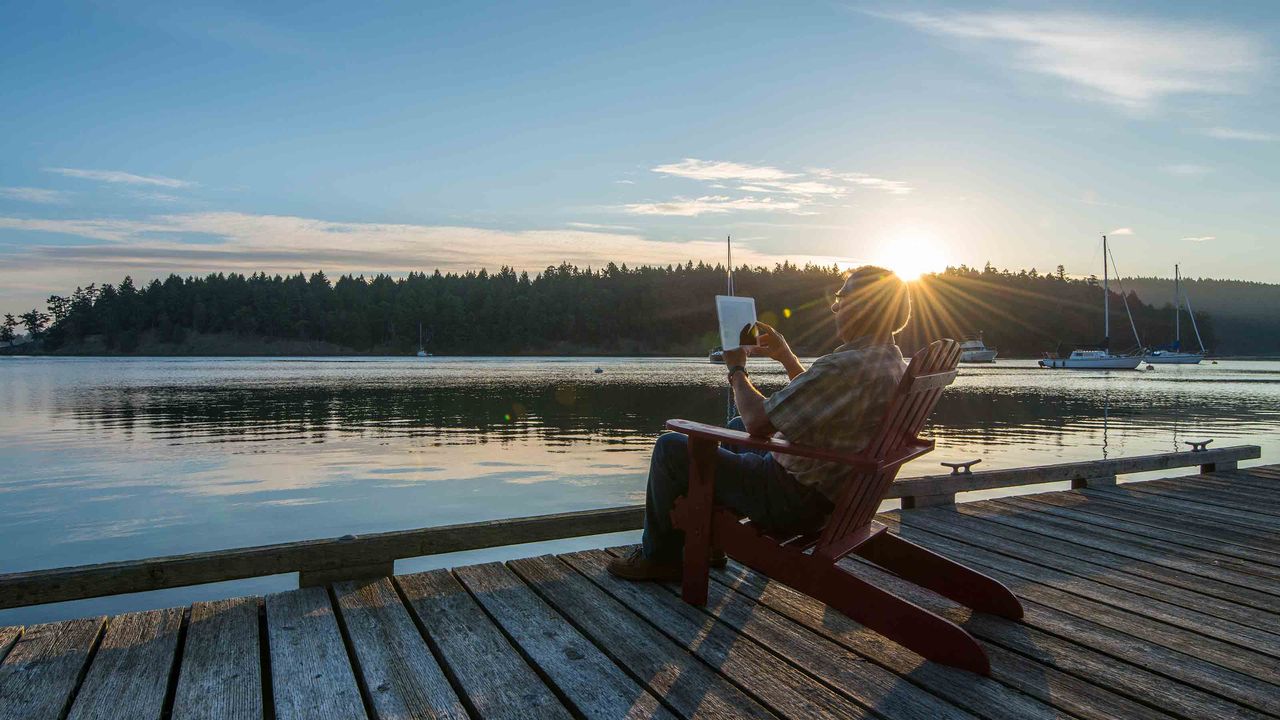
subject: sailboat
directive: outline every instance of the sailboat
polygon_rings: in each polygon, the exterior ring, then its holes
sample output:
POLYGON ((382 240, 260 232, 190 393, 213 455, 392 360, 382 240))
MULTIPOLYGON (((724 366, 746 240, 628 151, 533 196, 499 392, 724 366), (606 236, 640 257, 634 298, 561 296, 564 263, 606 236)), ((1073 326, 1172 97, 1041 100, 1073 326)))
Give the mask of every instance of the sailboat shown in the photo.
MULTIPOLYGON (((732 271, 732 259, 731 236, 726 236, 727 252, 727 284, 726 295, 730 296, 734 296, 734 291, 732 271)), ((709 352, 708 361, 714 364, 724 364, 723 347, 716 347, 709 352)))
POLYGON ((1175 338, 1171 344, 1155 349, 1147 354, 1144 359, 1148 364, 1198 364, 1204 359, 1205 349, 1195 321, 1188 296, 1181 292, 1179 266, 1175 264, 1174 306, 1175 312, 1175 338), (1180 313, 1181 305, 1184 298, 1187 304, 1188 311, 1200 350, 1199 352, 1185 352, 1181 350, 1180 337, 1180 313))
MULTIPOLYGON (((1110 258, 1106 238, 1103 234, 1103 251, 1104 273, 1103 285, 1104 295, 1104 342, 1098 347, 1074 349, 1068 358, 1047 357, 1039 361, 1040 367, 1055 369, 1136 369, 1143 360, 1142 354, 1132 355, 1115 355, 1110 352, 1109 273, 1108 263, 1110 258)), ((1129 313, 1129 321, 1133 324, 1133 316, 1129 313)), ((1137 333, 1135 325, 1134 330, 1136 339, 1137 333)), ((1127 299, 1125 306, 1128 313, 1127 299)))
POLYGON ((422 325, 420 321, 419 326, 419 349, 416 356, 422 358, 432 356, 432 354, 426 351, 423 336, 422 325))

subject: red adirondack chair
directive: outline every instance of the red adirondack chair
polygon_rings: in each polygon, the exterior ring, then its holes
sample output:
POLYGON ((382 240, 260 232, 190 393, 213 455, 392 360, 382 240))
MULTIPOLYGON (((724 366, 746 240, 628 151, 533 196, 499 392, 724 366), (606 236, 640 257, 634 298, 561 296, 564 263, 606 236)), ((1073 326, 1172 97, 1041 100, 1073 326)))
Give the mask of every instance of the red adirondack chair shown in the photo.
POLYGON ((874 517, 901 465, 933 450, 934 442, 917 437, 945 387, 954 380, 961 350, 956 340, 939 340, 914 354, 872 443, 860 454, 846 454, 684 420, 668 420, 666 428, 687 435, 691 461, 689 489, 672 510, 673 524, 685 532, 683 598, 694 605, 706 605, 711 550, 717 547, 745 565, 830 605, 858 622, 932 660, 986 675, 991 671, 984 651, 966 631, 949 621, 857 577, 836 565, 839 560, 852 552, 906 579, 979 611, 1017 619, 1024 613, 1018 599, 1001 583, 887 531, 874 517), (721 443, 837 462, 850 467, 850 479, 822 531, 798 537, 775 535, 713 501, 716 448, 721 443))

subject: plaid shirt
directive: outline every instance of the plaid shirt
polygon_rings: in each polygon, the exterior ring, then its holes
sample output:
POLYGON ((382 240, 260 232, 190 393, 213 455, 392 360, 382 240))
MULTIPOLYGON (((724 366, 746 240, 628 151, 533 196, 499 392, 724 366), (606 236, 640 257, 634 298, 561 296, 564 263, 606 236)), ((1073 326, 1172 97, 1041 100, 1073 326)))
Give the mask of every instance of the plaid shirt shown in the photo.
MULTIPOLYGON (((894 343, 873 345, 868 338, 859 338, 818 359, 806 370, 765 400, 765 410, 772 424, 784 438, 794 443, 851 453, 861 452, 873 439, 891 398, 906 368, 900 349, 894 343)), ((815 488, 835 503, 849 475, 849 468, 841 464, 796 456, 775 454, 774 459, 802 483, 815 488)))

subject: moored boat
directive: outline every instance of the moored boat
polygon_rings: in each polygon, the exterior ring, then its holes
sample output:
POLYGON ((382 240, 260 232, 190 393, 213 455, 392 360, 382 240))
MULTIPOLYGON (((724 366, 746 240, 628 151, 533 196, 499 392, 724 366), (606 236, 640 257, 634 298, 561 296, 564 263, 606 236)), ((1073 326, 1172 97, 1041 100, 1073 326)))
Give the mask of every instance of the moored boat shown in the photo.
POLYGON ((1143 359, 1141 355, 1117 356, 1105 350, 1076 349, 1067 358, 1049 357, 1039 360, 1040 367, 1054 369, 1121 369, 1132 370, 1137 368, 1141 363, 1143 359))
POLYGON ((980 331, 977 335, 966 337, 961 343, 960 347, 962 352, 960 362, 965 363, 994 363, 998 354, 997 348, 985 346, 983 335, 980 331))
MULTIPOLYGON (((1051 369, 1073 369, 1104 370, 1119 369, 1132 370, 1137 368, 1143 360, 1142 351, 1128 355, 1115 355, 1110 350, 1110 341, 1109 254, 1106 235, 1102 237, 1104 273, 1103 278, 1104 339, 1100 346, 1078 348, 1072 351, 1068 357, 1047 356, 1039 361, 1040 367, 1051 369)), ((1133 320, 1126 300, 1125 306, 1132 326, 1133 320)), ((1137 333, 1136 325, 1133 326, 1135 338, 1141 346, 1137 333)))
POLYGON ((1144 361, 1151 364, 1180 364, 1191 365, 1198 364, 1204 359, 1205 349, 1192 312, 1189 299, 1181 290, 1180 283, 1180 271, 1179 266, 1175 264, 1174 303, 1175 317, 1175 336, 1173 342, 1168 345, 1152 350, 1145 356, 1144 361), (1200 350, 1199 352, 1189 352, 1181 350, 1180 335, 1181 304, 1185 298, 1187 305, 1188 311, 1200 350))

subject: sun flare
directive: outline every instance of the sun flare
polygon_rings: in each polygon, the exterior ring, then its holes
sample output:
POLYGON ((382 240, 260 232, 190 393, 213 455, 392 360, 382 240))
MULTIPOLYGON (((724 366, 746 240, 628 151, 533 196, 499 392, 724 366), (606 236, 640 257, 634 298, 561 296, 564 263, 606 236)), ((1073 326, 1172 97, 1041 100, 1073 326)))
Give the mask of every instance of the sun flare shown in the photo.
POLYGON ((938 246, 931 238, 921 235, 904 235, 885 240, 882 248, 875 256, 874 263, 894 271, 904 281, 913 281, 928 273, 939 272, 946 268, 946 260, 938 246))

